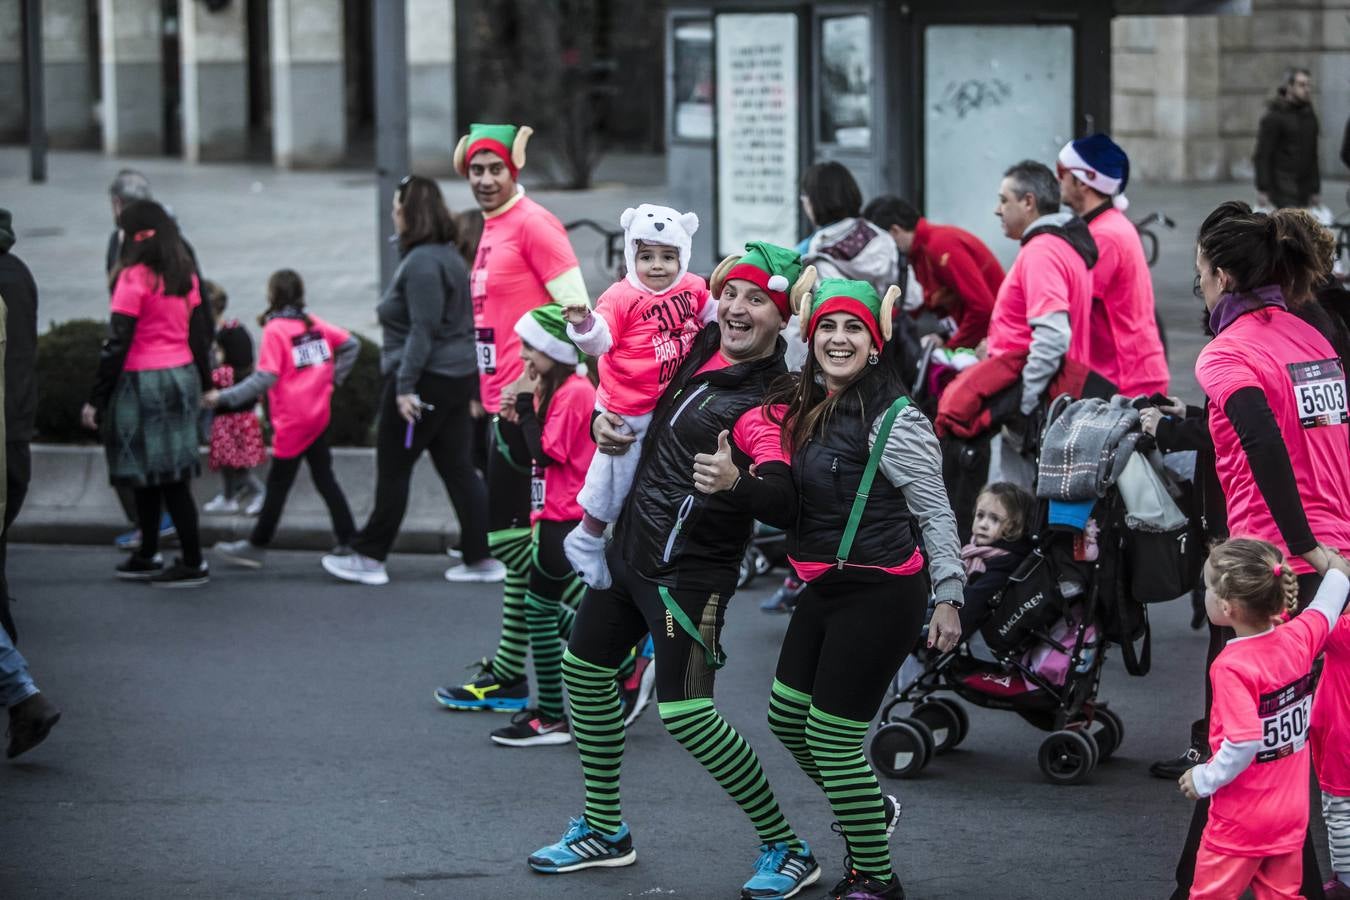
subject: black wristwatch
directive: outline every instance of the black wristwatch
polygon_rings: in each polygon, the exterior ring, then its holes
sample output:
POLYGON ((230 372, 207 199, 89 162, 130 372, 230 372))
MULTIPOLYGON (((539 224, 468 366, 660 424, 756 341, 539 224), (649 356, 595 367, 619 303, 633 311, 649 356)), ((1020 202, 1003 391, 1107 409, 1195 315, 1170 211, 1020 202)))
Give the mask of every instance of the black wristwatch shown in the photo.
POLYGON ((947 598, 937 601, 938 604, 947 604, 953 607, 955 610, 959 611, 964 608, 965 602, 964 597, 959 598, 947 598))

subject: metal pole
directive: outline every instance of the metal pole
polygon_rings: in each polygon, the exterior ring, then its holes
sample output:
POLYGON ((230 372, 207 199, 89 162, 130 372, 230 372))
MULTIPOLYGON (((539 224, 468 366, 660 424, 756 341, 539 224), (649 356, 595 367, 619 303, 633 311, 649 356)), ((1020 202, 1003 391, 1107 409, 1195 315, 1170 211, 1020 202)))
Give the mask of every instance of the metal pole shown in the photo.
POLYGON ((374 4, 374 93, 376 140, 376 179, 377 251, 380 262, 380 289, 391 282, 398 260, 395 246, 388 240, 393 228, 390 216, 391 203, 398 181, 408 173, 409 163, 406 31, 406 0, 380 0, 374 4))
POLYGON ((30 153, 30 180, 35 183, 45 183, 47 174, 47 150, 48 140, 45 120, 42 33, 41 0, 24 0, 24 20, 26 43, 26 63, 28 134, 30 153))

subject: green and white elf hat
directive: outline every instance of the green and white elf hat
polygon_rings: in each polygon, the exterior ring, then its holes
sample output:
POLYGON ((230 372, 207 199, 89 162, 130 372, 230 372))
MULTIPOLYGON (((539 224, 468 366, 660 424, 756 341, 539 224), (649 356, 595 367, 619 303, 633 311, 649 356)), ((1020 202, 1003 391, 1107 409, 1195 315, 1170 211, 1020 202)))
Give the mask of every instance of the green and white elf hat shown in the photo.
POLYGON ((565 365, 576 366, 582 359, 577 348, 566 334, 566 324, 561 307, 555 303, 549 303, 529 311, 518 320, 514 327, 515 332, 529 345, 547 355, 550 359, 565 365))
POLYGON ((462 176, 466 176, 468 163, 478 152, 485 150, 493 153, 503 160, 510 171, 513 179, 517 177, 526 160, 526 145, 533 132, 532 127, 503 124, 489 124, 475 123, 470 125, 469 133, 460 139, 454 151, 453 164, 456 171, 462 176))
POLYGON ((789 294, 804 275, 801 256, 794 250, 763 242, 747 242, 744 254, 728 256, 717 266, 710 280, 711 297, 719 298, 726 282, 735 279, 747 280, 766 292, 774 303, 785 321, 791 315, 789 294))
POLYGON ((829 278, 816 282, 815 267, 809 267, 802 280, 805 284, 801 289, 793 291, 793 308, 802 323, 801 333, 804 339, 810 341, 822 317, 837 312, 845 312, 856 316, 864 322, 879 350, 890 338, 892 331, 892 310, 901 290, 893 284, 888 288, 884 297, 879 297, 874 287, 866 281, 829 278))

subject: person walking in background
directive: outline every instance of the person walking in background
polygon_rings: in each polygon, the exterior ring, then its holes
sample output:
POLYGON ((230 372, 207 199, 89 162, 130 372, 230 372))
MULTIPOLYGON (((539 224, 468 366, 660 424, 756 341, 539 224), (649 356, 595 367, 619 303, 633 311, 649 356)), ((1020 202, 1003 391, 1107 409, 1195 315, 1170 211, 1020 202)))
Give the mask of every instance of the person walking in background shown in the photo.
POLYGON ((429 178, 410 174, 401 181, 393 197, 391 215, 403 257, 376 310, 384 333, 380 368, 385 377, 376 436, 377 477, 374 508, 366 524, 351 542, 351 554, 328 554, 321 559, 324 569, 339 579, 370 585, 387 584, 385 563, 406 513, 413 467, 424 451, 429 453, 455 509, 461 533, 462 564, 451 570, 467 581, 501 581, 504 568, 490 557, 487 541, 487 498, 482 476, 472 467, 470 403, 479 384, 474 365, 470 293, 466 269, 454 245, 455 227, 438 186, 429 178))
POLYGON ((17 629, 12 617, 7 577, 8 529, 18 515, 27 493, 31 477, 30 443, 33 437, 38 396, 36 376, 38 291, 34 278, 26 265, 12 250, 16 239, 9 210, 0 208, 0 296, 5 308, 4 404, 5 478, 6 502, 0 539, 0 627, 17 643, 17 629))
MULTIPOLYGON (((244 510, 250 515, 258 515, 265 495, 263 486, 251 469, 262 464, 266 456, 260 424, 250 405, 235 404, 211 416, 208 463, 211 469, 222 473, 223 491, 203 506, 203 511, 210 513, 235 513, 244 510), (245 495, 252 493, 247 504, 243 503, 245 495)), ((228 298, 223 288, 211 281, 203 281, 202 286, 203 299, 210 307, 216 329, 211 388, 221 389, 240 384, 254 372, 254 350, 251 337, 237 319, 224 319, 228 298)))
POLYGON ((1311 101, 1312 84, 1310 71, 1299 66, 1287 70, 1285 78, 1260 121, 1257 142, 1253 160, 1255 184, 1261 206, 1278 208, 1316 206, 1320 201, 1320 172, 1318 156, 1319 122, 1311 101))
POLYGON ((242 408, 248 416, 260 396, 266 392, 273 431, 273 460, 258 520, 249 539, 216 544, 215 551, 232 562, 251 568, 261 567, 302 460, 308 464, 313 482, 328 508, 336 540, 335 555, 347 555, 356 527, 344 494, 334 476, 331 451, 325 434, 330 420, 332 392, 350 373, 360 352, 359 339, 307 312, 302 278, 294 270, 284 269, 271 274, 267 289, 267 309, 258 319, 263 328, 262 349, 257 370, 235 386, 206 393, 202 404, 217 411, 242 408))
POLYGON ((209 312, 202 302, 194 266, 172 217, 154 201, 137 201, 123 209, 120 223, 125 235, 112 298, 109 336, 102 349, 94 387, 81 415, 86 429, 102 428, 111 483, 133 487, 142 539, 141 544, 117 569, 118 578, 145 580, 164 587, 195 587, 206 583, 210 574, 201 553, 196 507, 189 481, 200 473, 197 424, 202 385, 209 381, 209 349, 213 334, 209 312), (157 551, 161 510, 167 509, 181 541, 182 556, 166 569, 157 551))
POLYGON ((997 295, 1004 278, 1004 270, 994 255, 978 237, 955 226, 937 225, 922 217, 909 203, 894 195, 884 195, 871 200, 863 210, 864 218, 886 231, 908 261, 923 291, 924 307, 939 318, 940 331, 923 337, 924 344, 937 347, 974 348, 985 339, 997 295))
POLYGON ((1152 279, 1138 231, 1123 213, 1128 204, 1123 194, 1129 179, 1129 157, 1108 135, 1100 133, 1067 143, 1060 151, 1056 165, 1063 202, 1087 224, 1099 254, 1092 271, 1089 361, 1091 368, 1115 384, 1119 393, 1132 397, 1167 393, 1170 376, 1163 342, 1158 328, 1152 279))

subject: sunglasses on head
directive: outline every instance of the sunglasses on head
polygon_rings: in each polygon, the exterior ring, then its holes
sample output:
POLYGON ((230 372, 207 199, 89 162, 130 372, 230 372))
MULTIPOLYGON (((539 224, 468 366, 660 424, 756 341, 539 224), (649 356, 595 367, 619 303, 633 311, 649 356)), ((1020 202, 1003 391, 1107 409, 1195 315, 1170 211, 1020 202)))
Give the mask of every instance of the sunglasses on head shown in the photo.
POLYGON ((1093 170, 1083 167, 1069 167, 1058 161, 1056 165, 1057 176, 1061 177, 1070 172, 1080 173, 1089 181, 1096 178, 1097 173, 1093 170))

